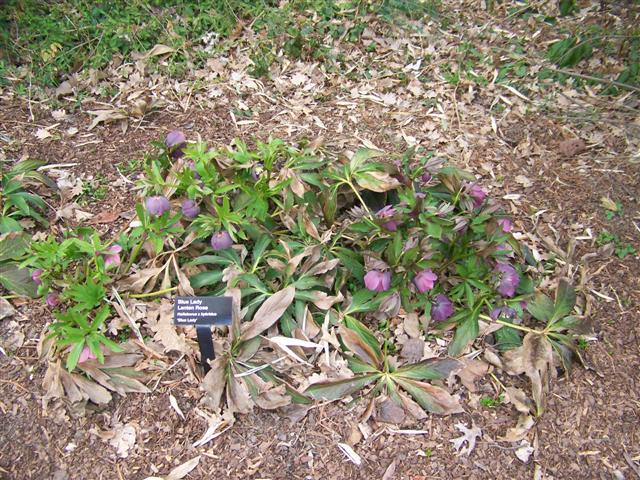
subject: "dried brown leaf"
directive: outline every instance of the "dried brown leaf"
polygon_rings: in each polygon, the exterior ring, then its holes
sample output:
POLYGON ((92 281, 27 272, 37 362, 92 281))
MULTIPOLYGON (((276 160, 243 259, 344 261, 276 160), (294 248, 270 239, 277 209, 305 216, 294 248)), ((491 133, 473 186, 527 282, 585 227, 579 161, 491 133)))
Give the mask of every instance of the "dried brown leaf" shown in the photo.
POLYGON ((283 315, 285 311, 291 304, 295 296, 295 288, 290 286, 274 294, 265 301, 254 315, 252 321, 245 325, 242 331, 241 340, 245 341, 258 335, 273 325, 283 315))

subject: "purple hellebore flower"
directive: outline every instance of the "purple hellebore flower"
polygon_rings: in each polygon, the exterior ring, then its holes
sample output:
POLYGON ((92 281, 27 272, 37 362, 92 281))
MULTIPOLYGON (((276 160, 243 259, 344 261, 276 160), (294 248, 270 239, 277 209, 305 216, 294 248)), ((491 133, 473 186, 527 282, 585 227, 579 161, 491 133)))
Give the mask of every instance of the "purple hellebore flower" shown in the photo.
POLYGON ((503 232, 507 233, 511 231, 513 227, 513 223, 511 219, 507 218, 501 218, 497 220, 498 225, 502 228, 503 232))
POLYGON ((33 281, 36 285, 41 285, 42 283, 41 276, 43 272, 43 269, 37 269, 33 271, 31 277, 33 281))
MULTIPOLYGON (((378 218, 383 219, 389 217, 393 217, 396 213, 395 209, 392 205, 388 205, 380 209, 376 214, 378 218)), ((391 220, 380 225, 386 229, 393 232, 396 231, 401 222, 397 220, 391 220)))
POLYGON ((498 318, 503 317, 508 319, 512 319, 516 317, 516 311, 512 308, 508 306, 503 306, 495 308, 490 312, 490 316, 493 320, 497 320, 498 318))
POLYGON ((485 190, 477 184, 470 184, 469 190, 469 194, 473 200, 474 209, 480 207, 486 198, 487 194, 485 190))
POLYGON ((228 248, 233 245, 233 241, 230 235, 227 231, 220 231, 213 234, 211 240, 211 245, 214 250, 223 250, 228 248))
POLYGON ((445 294, 439 294, 435 297, 435 301, 432 305, 431 312, 431 316, 433 320, 438 321, 443 321, 450 317, 453 314, 454 310, 453 304, 445 294))
POLYGON ((192 219, 196 217, 200 212, 200 208, 196 202, 188 199, 183 202, 181 207, 183 215, 188 219, 192 219))
POLYGON ((388 290, 390 288, 391 278, 391 273, 387 271, 388 272, 382 272, 378 270, 371 270, 364 276, 364 280, 365 286, 368 290, 380 292, 388 290))
POLYGON ((166 147, 170 149, 184 144, 186 141, 186 137, 183 131, 175 130, 168 133, 165 139, 165 143, 166 147))
POLYGON ((82 351, 79 357, 78 362, 79 363, 83 363, 89 360, 93 360, 97 358, 91 351, 89 347, 85 346, 82 351))
POLYGON ((50 307, 54 308, 53 307, 57 306, 60 302, 59 295, 55 292, 51 292, 47 295, 46 300, 46 304, 50 307))
POLYGON ((103 254, 105 269, 112 265, 118 266, 121 262, 120 255, 119 255, 122 250, 121 246, 117 244, 114 244, 107 249, 103 254))
POLYGON ((423 183, 427 183, 432 180, 432 175, 428 172, 426 172, 421 175, 420 179, 423 183))
POLYGON ((433 288, 436 281, 438 277, 431 269, 426 269, 419 272, 415 277, 413 281, 416 287, 420 293, 424 293, 424 292, 433 288))
POLYGON ((520 282, 520 278, 518 273, 512 265, 506 263, 498 262, 496 265, 495 270, 502 274, 497 290, 499 294, 505 297, 513 297, 520 282))
POLYGON ((146 209, 149 214, 159 216, 170 210, 170 205, 169 201, 166 197, 162 196, 155 196, 149 197, 145 200, 145 205, 146 209))

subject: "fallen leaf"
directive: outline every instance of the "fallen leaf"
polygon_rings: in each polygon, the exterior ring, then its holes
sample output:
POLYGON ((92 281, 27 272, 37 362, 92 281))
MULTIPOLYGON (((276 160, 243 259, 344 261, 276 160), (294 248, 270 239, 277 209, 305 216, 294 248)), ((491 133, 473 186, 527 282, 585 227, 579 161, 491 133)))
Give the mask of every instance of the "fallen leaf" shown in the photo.
POLYGON ((395 424, 401 424, 405 419, 406 415, 404 409, 389 397, 383 399, 379 402, 377 410, 376 419, 381 422, 395 424))
POLYGON ((171 394, 170 393, 169 398, 171 407, 175 410, 179 417, 183 420, 185 420, 185 417, 177 402, 176 398, 171 394))
POLYGON ((401 357, 406 360, 409 364, 418 362, 423 359, 425 342, 421 339, 417 338, 410 338, 403 344, 401 352, 401 357))
POLYGON ((515 177, 515 181, 520 184, 525 188, 530 188, 533 184, 533 182, 527 177, 523 175, 518 175, 515 177))
POLYGON ((135 428, 132 424, 128 423, 126 424, 117 426, 113 431, 114 435, 109 442, 110 445, 116 449, 117 456, 121 458, 126 458, 129 456, 129 452, 134 446, 136 442, 136 432, 135 428))
POLYGON ((477 380, 485 376, 489 368, 488 364, 480 360, 462 358, 461 360, 464 366, 461 370, 459 370, 456 374, 460 379, 463 385, 471 392, 475 392, 477 389, 475 383, 477 380))
POLYGON ((99 213, 86 223, 90 225, 105 224, 113 223, 119 216, 121 212, 114 210, 112 211, 104 211, 99 213))
POLYGON ((469 455, 474 450, 476 443, 476 439, 482 437, 482 432, 480 428, 476 427, 469 428, 465 425, 461 423, 457 423, 455 426, 463 435, 460 437, 450 440, 454 445, 457 455, 469 455), (464 445, 466 442, 466 448, 464 445))
POLYGON ((99 110, 95 111, 88 111, 87 113, 95 116, 92 122, 88 128, 88 130, 91 130, 101 123, 109 123, 118 120, 123 120, 128 118, 127 115, 120 111, 116 110, 99 110))
POLYGON ((519 416, 516 426, 508 429, 505 435, 501 437, 497 437, 499 441, 515 442, 520 441, 525 438, 530 430, 535 424, 534 418, 530 415, 526 414, 523 414, 519 416))
POLYGON ((210 364, 211 368, 202 381, 201 386, 205 393, 204 403, 210 408, 215 411, 219 408, 225 386, 225 379, 227 363, 227 358, 223 356, 219 356, 210 364))
POLYGON ((383 475, 382 480, 391 480, 395 474, 396 466, 396 460, 393 460, 389 465, 385 471, 383 475))
POLYGON ((196 408, 195 412, 207 421, 207 429, 201 438, 191 446, 194 448, 201 446, 216 438, 232 427, 235 422, 235 418, 232 412, 228 410, 220 414, 211 414, 196 408))
POLYGON ((419 317, 417 313, 411 312, 413 313, 408 313, 405 317, 403 324, 405 332, 412 338, 418 338, 420 335, 420 330, 419 317))
POLYGON ((535 450, 530 444, 527 440, 522 440, 521 445, 518 449, 514 452, 517 458, 524 463, 528 462, 531 455, 535 450))
POLYGON ((533 405, 531 401, 527 396, 524 391, 518 388, 514 387, 507 387, 506 392, 505 401, 514 405, 517 411, 521 413, 528 414, 533 409, 533 405))
POLYGON ((9 301, 3 298, 0 298, 0 320, 11 316, 15 314, 15 310, 14 308, 9 301))
POLYGON ((149 58, 149 57, 165 55, 167 54, 176 52, 176 49, 162 44, 156 44, 154 47, 145 53, 144 58, 149 58))

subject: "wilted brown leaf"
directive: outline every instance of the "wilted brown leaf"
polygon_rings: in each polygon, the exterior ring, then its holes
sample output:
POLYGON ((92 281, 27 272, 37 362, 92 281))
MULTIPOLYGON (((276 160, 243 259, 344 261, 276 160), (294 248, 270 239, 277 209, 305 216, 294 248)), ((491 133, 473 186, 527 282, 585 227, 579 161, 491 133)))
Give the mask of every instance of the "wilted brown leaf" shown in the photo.
POLYGON ((120 212, 116 210, 111 211, 104 211, 99 213, 89 220, 86 224, 92 225, 113 223, 119 216, 120 212))
POLYGON ((227 402, 229 409, 233 412, 241 413, 245 414, 250 413, 253 409, 254 403, 251 398, 248 390, 243 379, 239 378, 231 377, 227 385, 226 394, 227 392, 227 402))
POLYGON ((471 392, 475 392, 477 389, 475 383, 475 381, 483 377, 487 373, 489 366, 488 364, 480 360, 474 359, 469 359, 461 358, 464 367, 455 374, 460 378, 463 385, 471 392))
POLYGON ((205 405, 215 411, 220 407, 220 404, 226 383, 226 371, 228 363, 227 358, 220 356, 215 359, 211 364, 211 369, 205 376, 201 384, 201 387, 205 393, 204 401, 205 405))
POLYGON ((255 313, 252 321, 245 325, 242 331, 241 340, 245 341, 258 335, 270 327, 278 320, 293 301, 295 294, 295 287, 290 286, 274 294, 265 301, 255 313))
POLYGON ((356 331, 346 328, 342 325, 339 325, 338 332, 341 339, 347 348, 362 360, 371 365, 378 367, 381 360, 377 354, 360 336, 356 331))
POLYGON ((530 430, 535 424, 534 418, 531 415, 523 414, 519 416, 516 426, 507 430, 506 434, 503 436, 498 438, 499 441, 516 442, 520 441, 525 438, 530 430))
POLYGON ((152 267, 141 270, 132 275, 130 275, 119 282, 119 286, 126 291, 131 291, 135 293, 148 293, 154 286, 157 281, 159 275, 165 270, 166 266, 160 267, 152 267))

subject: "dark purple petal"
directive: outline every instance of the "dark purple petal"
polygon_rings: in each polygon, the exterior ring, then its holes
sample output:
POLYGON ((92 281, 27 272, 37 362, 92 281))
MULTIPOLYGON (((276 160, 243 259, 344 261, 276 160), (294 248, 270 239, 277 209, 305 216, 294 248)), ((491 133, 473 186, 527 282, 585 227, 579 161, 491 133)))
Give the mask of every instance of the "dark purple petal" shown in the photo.
POLYGON ((166 147, 171 149, 176 146, 180 146, 186 142, 186 137, 184 133, 178 130, 175 130, 166 135, 165 142, 166 147))
POLYGON ((41 269, 37 269, 33 271, 31 277, 33 281, 36 285, 41 285, 42 283, 41 276, 43 272, 43 270, 41 269))
POLYGON ((188 199, 183 202, 181 207, 183 215, 188 219, 192 219, 196 217, 200 212, 200 208, 196 202, 188 199))
POLYGON ((505 305, 505 306, 495 308, 490 312, 490 316, 494 321, 501 317, 503 318, 512 319, 516 317, 517 315, 516 311, 510 307, 505 305))
POLYGON ((145 199, 145 205, 146 209, 149 214, 159 216, 170 210, 170 205, 169 201, 166 197, 162 196, 155 196, 145 199))
POLYGON ((513 297, 520 282, 520 278, 518 273, 513 266, 506 263, 498 262, 496 265, 495 270, 501 273, 500 283, 497 289, 498 293, 505 297, 513 297))
POLYGON ((46 303, 49 307, 53 307, 57 306, 60 302, 59 296, 56 292, 52 292, 47 295, 46 299, 46 303))
POLYGON ((445 294, 440 294, 435 297, 435 301, 432 306, 431 313, 433 320, 438 321, 443 321, 450 317, 454 313, 454 308, 452 303, 445 294))
POLYGON ((431 269, 427 269, 419 272, 414 279, 414 283, 419 292, 423 293, 433 288, 438 277, 431 269))
MULTIPOLYGON (((395 209, 392 205, 387 205, 381 209, 376 213, 377 217, 381 219, 392 217, 397 213, 395 209)), ((398 227, 402 222, 398 220, 390 220, 381 224, 381 226, 387 230, 392 231, 396 231, 398 227)))
POLYGON ((473 203, 475 208, 480 207, 486 198, 487 194, 484 189, 475 183, 469 186, 469 194, 473 199, 473 203))
POLYGON ((223 250, 228 248, 233 245, 233 240, 230 235, 227 231, 220 231, 213 234, 211 240, 211 245, 214 250, 223 250))

